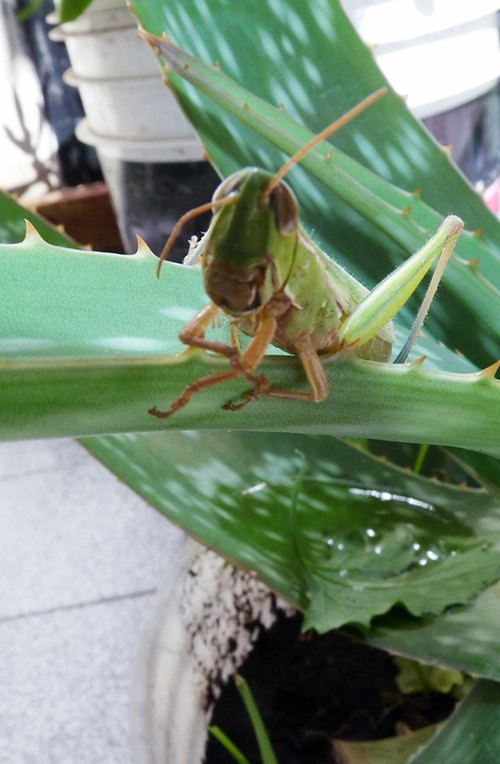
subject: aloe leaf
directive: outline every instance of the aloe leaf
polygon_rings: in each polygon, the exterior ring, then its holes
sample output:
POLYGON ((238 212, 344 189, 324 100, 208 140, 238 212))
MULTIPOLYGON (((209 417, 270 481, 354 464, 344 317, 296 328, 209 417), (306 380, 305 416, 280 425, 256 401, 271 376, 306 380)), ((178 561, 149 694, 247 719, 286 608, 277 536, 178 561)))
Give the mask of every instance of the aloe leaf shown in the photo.
MULTIPOLYGON (((155 275, 157 260, 145 247, 135 256, 94 253, 47 245, 32 230, 23 244, 0 246, 0 301, 3 307, 0 319, 0 404, 3 414, 0 426, 2 439, 83 435, 184 427, 289 430, 440 443, 495 452, 498 447, 496 422, 499 383, 489 377, 473 374, 441 373, 407 365, 392 366, 343 358, 327 366, 334 394, 322 405, 274 400, 257 401, 240 412, 222 411, 223 402, 239 396, 248 387, 239 380, 196 397, 189 406, 165 424, 147 412, 152 406, 168 406, 189 382, 228 364, 210 354, 183 350, 177 334, 186 322, 205 302, 199 271, 168 263, 159 281, 155 275), (369 401, 368 407, 359 405, 361 400, 369 401)), ((299 363, 292 356, 270 357, 261 367, 275 385, 293 389, 306 383, 299 363)))
MULTIPOLYGON (((451 605, 467 604, 484 588, 498 579, 500 556, 485 554, 486 546, 482 546, 442 560, 439 565, 430 565, 424 570, 415 567, 392 574, 385 569, 386 577, 376 577, 367 560, 363 570, 350 575, 343 569, 339 569, 338 560, 328 566, 309 561, 305 562, 310 602, 304 622, 304 628, 313 628, 321 632, 341 626, 350 621, 367 627, 373 616, 387 611, 396 604, 401 604, 414 616, 438 614, 451 605)), ((361 531, 357 528, 355 536, 361 536, 361 531)), ((399 533, 403 536, 405 531, 398 528, 399 533)))
MULTIPOLYGON (((494 360, 498 350, 498 325, 483 301, 492 306, 492 290, 499 279, 497 246, 499 223, 399 98, 391 94, 335 136, 335 145, 405 191, 382 184, 362 167, 358 167, 352 181, 360 181, 360 194, 373 209, 377 225, 384 229, 383 236, 330 192, 299 172, 289 176, 302 204, 305 222, 328 251, 372 286, 381 277, 376 268, 383 264, 384 273, 394 268, 403 255, 400 246, 392 245, 389 237, 405 242, 404 222, 394 223, 394 214, 387 214, 389 204, 397 211, 412 205, 415 219, 423 229, 434 228, 439 217, 452 211, 462 216, 470 229, 484 228, 487 247, 481 245, 481 258, 479 277, 461 274, 471 289, 465 310, 463 293, 452 274, 454 296, 443 288, 428 325, 435 334, 483 365, 494 360), (419 188, 424 205, 411 194, 419 188), (437 211, 430 215, 425 204, 437 211)), ((265 127, 282 141, 288 140, 287 150, 305 137, 304 129, 295 125, 287 139, 282 126, 291 124, 287 116, 317 132, 385 82, 369 51, 356 35, 337 0, 327 0, 313 11, 298 0, 282 0, 279 4, 252 0, 238 10, 238 46, 230 46, 234 17, 222 0, 214 0, 207 15, 204 4, 177 0, 136 0, 134 7, 144 27, 158 36, 166 29, 174 40, 209 63, 220 62, 220 69, 253 94, 276 106, 285 105, 281 122, 276 114, 265 127), (255 45, 259 46, 258 63, 255 56, 255 45)), ((176 88, 190 117, 200 133, 212 159, 224 174, 247 165, 278 167, 284 159, 267 142, 210 103, 210 99, 172 77, 172 85, 176 88)), ((226 99, 226 107, 237 111, 240 119, 260 119, 273 113, 269 105, 263 114, 247 108, 249 94, 235 102, 238 87, 221 74, 196 63, 196 75, 207 77, 211 95, 226 99)), ((467 261, 471 259, 467 241, 459 256, 467 261)), ((192 67, 183 73, 189 77, 194 71, 192 67)), ((333 151, 332 162, 340 152, 333 151)))
POLYGON ((500 496, 500 463, 498 458, 461 449, 449 449, 451 454, 471 475, 475 479, 483 485, 487 486, 489 490, 500 496))
POLYGON ((14 199, 0 191, 0 242, 20 242, 25 238, 26 230, 26 221, 31 222, 44 240, 55 245, 70 247, 72 246, 76 247, 67 236, 65 236, 51 225, 32 212, 15 201, 14 199))
POLYGON ((433 764, 437 761, 452 762, 477 762, 483 764, 497 764, 500 747, 500 684, 480 680, 448 721, 424 749, 409 760, 412 764, 433 764))

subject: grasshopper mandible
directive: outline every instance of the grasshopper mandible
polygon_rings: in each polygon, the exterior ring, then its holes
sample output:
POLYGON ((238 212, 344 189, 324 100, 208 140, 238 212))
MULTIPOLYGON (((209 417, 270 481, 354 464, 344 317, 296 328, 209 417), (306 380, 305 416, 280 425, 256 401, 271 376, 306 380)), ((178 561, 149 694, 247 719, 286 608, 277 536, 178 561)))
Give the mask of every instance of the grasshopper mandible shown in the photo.
POLYGON ((289 159, 275 175, 253 167, 241 170, 222 181, 210 202, 182 216, 172 233, 160 258, 158 272, 183 224, 197 214, 211 209, 213 215, 209 228, 196 249, 196 258, 201 256, 205 289, 211 301, 185 327, 179 335, 184 344, 228 357, 229 369, 205 376, 188 385, 166 412, 153 408, 148 412, 161 419, 169 417, 188 403, 195 393, 242 376, 253 388, 240 403, 227 402, 223 408, 236 411, 250 401, 264 397, 320 402, 328 396, 329 384, 321 360, 341 352, 350 352, 360 358, 382 362, 389 361, 394 340, 391 320, 405 303, 437 259, 438 264, 407 341, 394 362, 405 362, 424 320, 444 269, 464 224, 455 216, 448 216, 426 244, 391 273, 370 292, 320 249, 299 224, 299 203, 292 190, 283 180, 286 173, 321 141, 362 111, 386 92, 381 88, 329 126, 289 159), (271 343, 299 357, 311 391, 297 391, 271 388, 267 378, 255 373, 271 343), (223 312, 228 316, 232 327, 233 345, 228 345, 207 339, 205 333, 223 312), (245 351, 240 352, 233 330, 240 330, 253 338, 245 351))

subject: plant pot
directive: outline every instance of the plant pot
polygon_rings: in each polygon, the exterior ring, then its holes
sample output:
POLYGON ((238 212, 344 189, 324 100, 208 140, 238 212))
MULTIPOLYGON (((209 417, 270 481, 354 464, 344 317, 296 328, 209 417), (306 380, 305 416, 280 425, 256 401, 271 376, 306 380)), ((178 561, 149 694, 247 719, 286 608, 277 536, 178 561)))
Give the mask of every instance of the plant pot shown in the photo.
MULTIPOLYGON (((115 0, 102 0, 93 3, 85 13, 73 22, 64 24, 52 31, 52 36, 66 43, 72 67, 65 75, 65 81, 79 90, 86 116, 75 131, 79 140, 96 148, 104 177, 109 188, 119 227, 126 251, 135 252, 137 235, 141 236, 155 253, 159 254, 179 217, 187 210, 210 199, 218 179, 211 167, 203 161, 201 144, 172 94, 163 84, 154 55, 138 36, 134 19, 124 5, 110 6, 115 0)), ((182 260, 187 251, 187 239, 199 231, 204 221, 197 220, 187 226, 174 249, 173 259, 182 260)))
MULTIPOLYGON (((201 144, 196 137, 187 137, 168 140, 132 140, 128 141, 102 137, 92 132, 86 119, 77 126, 77 136, 83 142, 95 146, 107 184, 110 190, 121 235, 127 252, 135 252, 137 247, 137 236, 141 237, 156 254, 160 254, 179 217, 189 209, 209 200, 218 181, 218 177, 208 162, 202 160, 201 144)), ((209 215, 205 214, 187 223, 173 249, 171 259, 182 261, 187 251, 189 238, 208 225, 209 215)))
POLYGON ((395 90, 407 98, 408 107, 421 118, 441 113, 480 96, 491 88, 500 77, 500 47, 496 12, 500 7, 498 0, 479 0, 473 3, 458 3, 450 4, 449 0, 435 0, 431 3, 416 3, 411 0, 345 0, 344 7, 356 29, 366 43, 373 46, 377 62, 395 90))
POLYGON ((498 111, 500 107, 500 45, 498 27, 499 0, 479 0, 473 3, 452 3, 448 0, 435 0, 431 3, 417 3, 412 0, 344 0, 344 7, 358 33, 373 49, 376 61, 395 90, 405 97, 408 105, 441 144, 452 148, 452 158, 477 189, 495 214, 500 214, 500 154, 498 138, 498 111))
MULTIPOLYGON (((125 18, 126 24, 119 27, 110 27, 106 26, 93 28, 89 25, 89 29, 85 31, 69 32, 65 24, 50 31, 51 40, 65 43, 72 66, 73 73, 78 78, 121 78, 151 76, 158 76, 158 66, 153 53, 138 36, 137 26, 125 18), (126 57, 120 52, 120 48, 127 51, 126 57)), ((109 16, 103 23, 110 23, 109 16)))
POLYGON ((109 164, 110 160, 116 160, 126 162, 142 162, 147 164, 162 163, 198 162, 203 160, 202 145, 195 134, 175 137, 175 138, 161 138, 127 139, 101 135, 93 131, 90 126, 89 121, 86 117, 77 125, 76 132, 78 139, 83 143, 94 146, 97 150, 102 165, 109 164))
POLYGON ((404 747, 409 757, 432 737, 438 723, 452 712, 456 700, 450 695, 430 692, 403 696, 396 683, 397 666, 389 654, 336 629, 324 635, 300 634, 301 620, 298 611, 283 602, 253 576, 238 569, 192 540, 188 541, 158 600, 142 637, 136 667, 131 708, 134 764, 199 764, 203 761, 233 761, 212 738, 208 741, 208 726, 215 708, 215 722, 238 745, 242 745, 249 760, 258 761, 254 735, 245 708, 230 679, 241 669, 256 694, 256 701, 277 744, 280 762, 331 762, 344 752, 372 748, 374 756, 381 737, 384 746, 375 758, 404 747))
POLYGON ((273 623, 279 611, 294 612, 286 604, 276 599, 269 589, 251 576, 230 566, 221 558, 190 539, 170 575, 165 587, 159 594, 154 612, 145 629, 138 655, 131 708, 134 762, 142 764, 201 764, 206 743, 207 725, 215 699, 219 696, 221 685, 232 676, 247 656, 261 631, 273 623))
POLYGON ((174 97, 163 84, 159 76, 132 77, 120 79, 104 78, 95 79, 84 77, 77 77, 71 69, 65 75, 65 82, 79 89, 90 130, 99 136, 130 141, 146 139, 160 140, 174 138, 195 137, 194 130, 181 111, 174 97))
POLYGON ((82 184, 75 187, 58 189, 49 193, 37 201, 35 211, 44 218, 56 226, 61 226, 65 233, 81 246, 86 246, 99 251, 123 252, 123 246, 110 200, 107 186, 101 182, 82 184))

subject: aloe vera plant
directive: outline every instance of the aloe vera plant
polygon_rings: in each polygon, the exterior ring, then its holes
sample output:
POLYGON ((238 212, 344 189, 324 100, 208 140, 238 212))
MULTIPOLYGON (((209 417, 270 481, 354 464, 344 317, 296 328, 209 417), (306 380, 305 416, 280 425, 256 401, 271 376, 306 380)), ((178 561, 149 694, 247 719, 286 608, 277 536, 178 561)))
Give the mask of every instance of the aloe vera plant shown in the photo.
MULTIPOLYGON (((378 646, 484 677, 444 736, 443 751, 488 698, 487 737, 491 750, 500 751, 497 712, 489 700, 500 699, 500 671, 496 610, 500 572, 498 437, 499 386, 492 369, 499 343, 497 221, 394 94, 389 95, 373 120, 369 112, 340 133, 330 157, 312 154, 291 179, 308 224, 328 251, 371 285, 422 243, 448 211, 462 215, 470 232, 462 237, 417 352, 429 357, 424 367, 399 367, 346 359, 326 367, 333 394, 321 408, 290 401, 257 401, 239 413, 221 411, 221 404, 241 391, 240 382, 212 390, 164 424, 147 414, 152 405, 178 394, 185 385, 221 365, 201 352, 180 355, 179 329, 206 301, 197 271, 169 264, 159 281, 155 277, 156 258, 143 246, 133 257, 79 251, 36 223, 43 239, 31 230, 22 243, 0 246, 0 438, 78 436, 105 463, 162 512, 232 560, 257 571, 267 583, 306 611, 306 623, 321 630, 355 622, 378 646), (337 438, 345 436, 456 447, 456 457, 476 482, 473 488, 445 485, 402 469, 337 438), (460 356, 440 345, 439 339, 462 351, 460 356)), ((252 164, 274 168, 312 134, 385 82, 335 0, 318 3, 314 14, 298 0, 279 3, 246 3, 239 22, 245 34, 235 50, 229 45, 232 16, 223 0, 206 4, 176 0, 135 1, 134 7, 144 28, 159 36, 167 27, 176 43, 191 50, 170 49, 171 81, 221 175, 252 164), (302 53, 292 56, 271 41, 283 39, 293 17, 292 43, 302 53), (263 44, 255 67, 255 39, 263 44), (277 69, 287 72, 281 84, 273 73, 277 69), (285 112, 267 102, 285 102, 285 112)), ((294 388, 301 380, 301 368, 292 357, 270 355, 262 369, 276 386, 294 388)), ((22 240, 24 210, 5 198, 0 205, 2 240, 22 240)), ((410 308, 404 310, 398 328, 399 345, 409 322, 410 308)), ((476 735, 470 749, 492 762, 476 735)), ((441 735, 433 743, 436 758, 441 735)))

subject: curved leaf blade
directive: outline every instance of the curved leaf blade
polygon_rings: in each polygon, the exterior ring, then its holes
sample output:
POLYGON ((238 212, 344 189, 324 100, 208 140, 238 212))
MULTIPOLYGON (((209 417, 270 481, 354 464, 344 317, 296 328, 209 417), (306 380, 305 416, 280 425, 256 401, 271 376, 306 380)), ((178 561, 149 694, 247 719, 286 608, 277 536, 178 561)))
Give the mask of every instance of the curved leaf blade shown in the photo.
MULTIPOLYGON (((206 302, 198 270, 167 263, 160 280, 155 277, 157 259, 145 249, 133 257, 52 247, 32 232, 23 244, 0 246, 0 374, 1 438, 69 436, 176 428, 268 429, 438 443, 497 452, 498 381, 472 374, 440 373, 406 365, 378 364, 340 357, 326 365, 332 393, 324 404, 262 399, 235 413, 221 410, 226 400, 238 398, 248 387, 240 380, 212 389, 197 397, 171 420, 160 421, 147 412, 154 406, 167 406, 192 381, 226 366, 227 362, 210 354, 191 351, 183 353, 178 334, 186 321, 206 302)), ((261 368, 275 386, 293 389, 306 389, 306 380, 297 359, 291 356, 268 356, 261 368)), ((456 363, 454 357, 437 350, 438 355, 456 363)))

